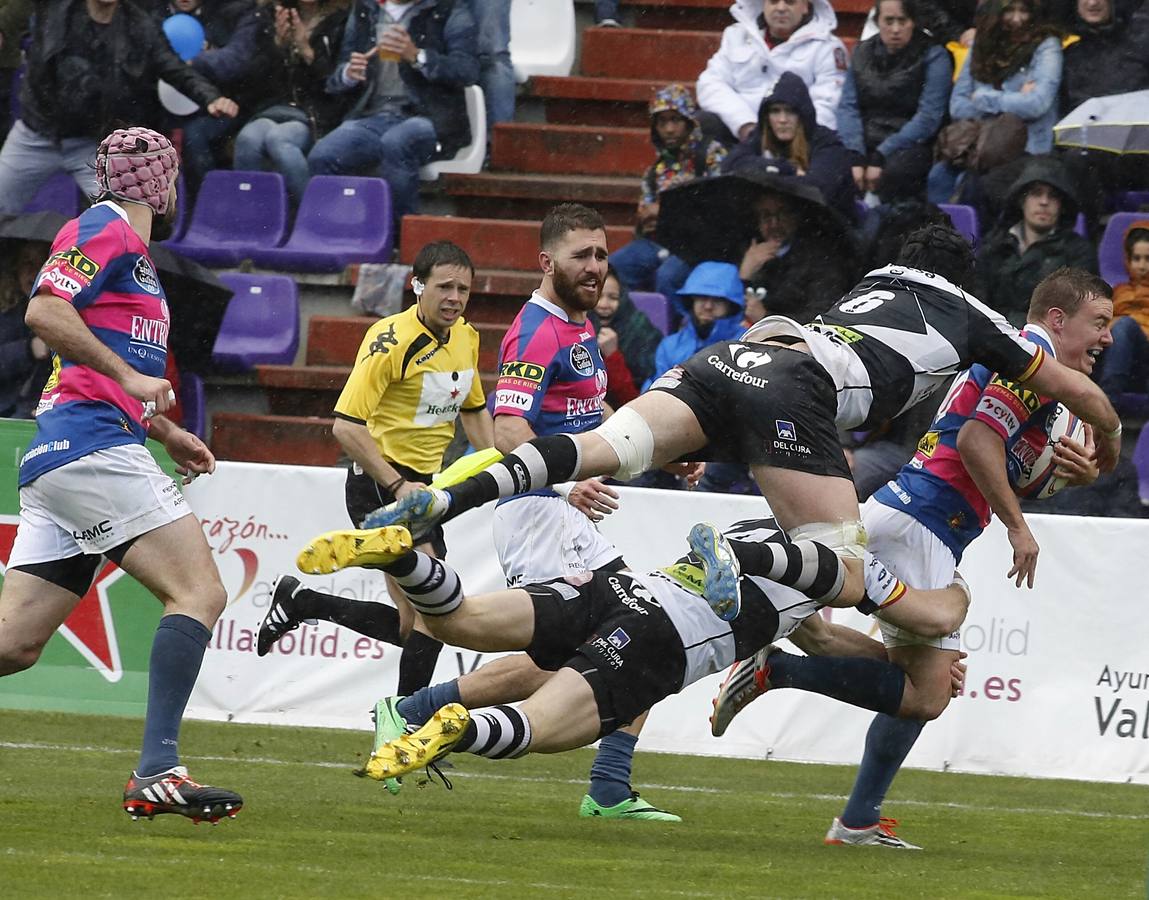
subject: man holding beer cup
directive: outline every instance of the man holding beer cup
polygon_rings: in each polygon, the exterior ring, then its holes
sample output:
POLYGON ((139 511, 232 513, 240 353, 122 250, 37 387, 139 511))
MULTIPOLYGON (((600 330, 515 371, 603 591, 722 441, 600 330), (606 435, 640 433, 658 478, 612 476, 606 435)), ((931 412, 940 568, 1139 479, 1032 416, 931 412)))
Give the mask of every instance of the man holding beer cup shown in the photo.
POLYGON ((451 157, 471 139, 462 88, 478 81, 477 31, 467 3, 457 0, 355 0, 340 46, 339 63, 326 84, 329 94, 358 93, 357 99, 343 123, 316 143, 308 157, 311 174, 379 175, 389 182, 396 225, 405 214, 418 212, 419 167, 432 160, 451 157))

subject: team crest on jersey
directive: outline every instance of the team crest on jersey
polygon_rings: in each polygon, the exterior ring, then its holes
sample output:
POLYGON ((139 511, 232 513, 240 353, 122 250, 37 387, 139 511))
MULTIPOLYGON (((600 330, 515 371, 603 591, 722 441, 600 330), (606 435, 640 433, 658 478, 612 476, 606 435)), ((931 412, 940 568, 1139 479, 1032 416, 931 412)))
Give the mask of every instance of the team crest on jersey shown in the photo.
POLYGON ((583 376, 588 376, 592 374, 595 368, 592 356, 589 350, 582 344, 576 344, 571 347, 570 354, 570 363, 575 372, 583 376))
POLYGON ((617 628, 608 635, 607 640, 611 646, 618 650, 625 648, 630 643, 631 638, 622 627, 617 628))
POLYGON ((160 295, 160 285, 158 277, 150 261, 143 256, 138 256, 133 271, 133 279, 143 290, 150 294, 160 295))

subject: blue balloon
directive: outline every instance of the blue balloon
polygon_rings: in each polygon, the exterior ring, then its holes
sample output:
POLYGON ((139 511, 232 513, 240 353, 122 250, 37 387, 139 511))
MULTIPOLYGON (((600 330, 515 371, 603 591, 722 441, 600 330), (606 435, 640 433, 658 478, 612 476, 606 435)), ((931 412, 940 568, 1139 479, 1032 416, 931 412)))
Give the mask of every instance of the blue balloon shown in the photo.
POLYGON ((183 13, 179 13, 166 18, 163 23, 163 30, 173 51, 185 62, 194 58, 202 51, 205 41, 205 34, 203 26, 198 19, 191 15, 183 13))

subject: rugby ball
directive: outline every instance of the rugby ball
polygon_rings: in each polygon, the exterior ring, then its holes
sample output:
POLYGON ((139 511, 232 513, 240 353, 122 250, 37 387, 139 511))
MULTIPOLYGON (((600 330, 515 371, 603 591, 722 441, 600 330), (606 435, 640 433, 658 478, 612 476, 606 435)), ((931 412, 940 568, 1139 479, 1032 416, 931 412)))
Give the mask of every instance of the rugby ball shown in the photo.
POLYGON ((1054 447, 1063 436, 1084 444, 1085 424, 1060 403, 1053 403, 1039 409, 1029 419, 1026 424, 1007 446, 1007 462, 1010 484, 1015 494, 1025 499, 1040 499, 1050 497, 1066 486, 1066 479, 1055 476, 1054 447))

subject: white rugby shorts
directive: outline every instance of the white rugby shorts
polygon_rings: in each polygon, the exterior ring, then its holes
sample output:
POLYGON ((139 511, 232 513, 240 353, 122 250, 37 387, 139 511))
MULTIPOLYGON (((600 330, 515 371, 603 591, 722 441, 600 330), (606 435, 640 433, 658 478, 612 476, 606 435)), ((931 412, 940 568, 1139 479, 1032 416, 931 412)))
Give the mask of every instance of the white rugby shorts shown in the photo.
POLYGON ((620 554, 617 548, 601 534, 589 519, 560 496, 526 495, 499 505, 495 510, 492 534, 499 560, 509 587, 516 587, 590 572, 618 558, 620 554))
MULTIPOLYGON (((952 583, 956 565, 955 556, 939 538, 912 516, 882 504, 872 497, 863 505, 862 518, 868 537, 867 550, 883 562, 891 572, 908 585, 920 589, 945 588, 952 583)), ((941 638, 926 638, 875 617, 879 624, 885 645, 889 648, 918 645, 929 646, 944 650, 960 650, 960 630, 941 638)))
POLYGON ((94 452, 48 472, 20 490, 20 520, 8 567, 55 561, 81 554, 99 554, 192 513, 176 482, 164 473, 143 445, 128 444, 94 452))

